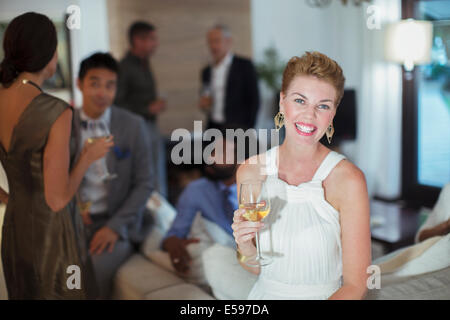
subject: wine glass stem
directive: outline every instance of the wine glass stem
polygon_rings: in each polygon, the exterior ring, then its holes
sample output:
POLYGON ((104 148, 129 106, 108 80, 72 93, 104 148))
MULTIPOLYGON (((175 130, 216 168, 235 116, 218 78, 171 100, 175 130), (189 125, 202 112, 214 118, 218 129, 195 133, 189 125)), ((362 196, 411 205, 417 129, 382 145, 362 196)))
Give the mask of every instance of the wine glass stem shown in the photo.
POLYGON ((259 233, 257 230, 256 235, 256 241, 257 255, 257 259, 260 260, 261 258, 260 244, 260 240, 259 233))

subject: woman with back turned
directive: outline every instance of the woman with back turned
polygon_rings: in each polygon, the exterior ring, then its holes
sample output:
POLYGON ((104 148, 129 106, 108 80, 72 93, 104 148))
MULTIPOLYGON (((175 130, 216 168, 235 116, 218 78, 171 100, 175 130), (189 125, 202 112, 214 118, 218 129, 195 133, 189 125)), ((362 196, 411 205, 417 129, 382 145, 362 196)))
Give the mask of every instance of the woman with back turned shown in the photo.
POLYGON ((330 143, 333 133, 333 118, 339 110, 338 105, 343 95, 345 79, 341 68, 335 61, 318 52, 306 52, 302 57, 292 57, 285 68, 280 96, 280 111, 275 119, 276 125, 285 127, 286 137, 282 145, 273 148, 258 158, 266 161, 266 167, 251 158, 238 168, 237 185, 247 180, 264 179, 271 201, 271 212, 269 216, 274 222, 260 232, 261 247, 274 252, 273 262, 266 266, 256 265, 248 267, 244 260, 255 255, 255 232, 262 228, 262 223, 243 220, 244 209, 236 210, 232 227, 243 267, 260 276, 249 294, 249 299, 362 299, 366 292, 367 269, 371 260, 369 213, 369 202, 364 174, 342 155, 331 150, 319 142, 325 133, 330 143))
POLYGON ((10 191, 9 195, 0 188, 1 200, 7 204, 2 231, 2 256, 4 273, 9 299, 77 299, 96 298, 97 292, 91 264, 84 243, 81 218, 72 200, 85 172, 92 162, 104 156, 113 144, 105 139, 85 145, 82 155, 74 162, 76 144, 71 140, 72 110, 67 103, 42 92, 40 85, 55 73, 57 62, 57 36, 53 23, 44 15, 28 12, 13 19, 5 32, 3 45, 5 56, 0 65, 0 146, 0 160, 6 172, 10 191))

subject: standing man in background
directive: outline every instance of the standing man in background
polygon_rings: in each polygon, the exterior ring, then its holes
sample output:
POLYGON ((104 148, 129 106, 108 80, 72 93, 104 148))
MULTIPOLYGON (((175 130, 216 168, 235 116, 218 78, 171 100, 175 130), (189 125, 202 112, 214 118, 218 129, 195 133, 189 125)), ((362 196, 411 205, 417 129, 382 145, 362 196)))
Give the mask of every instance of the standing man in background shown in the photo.
POLYGON ((167 198, 167 179, 165 142, 158 129, 157 124, 157 117, 166 107, 166 101, 158 97, 157 93, 155 80, 153 74, 149 61, 150 57, 154 54, 159 44, 158 38, 155 27, 151 24, 146 22, 139 21, 132 24, 129 29, 129 35, 130 49, 124 58, 120 61, 119 70, 119 77, 115 102, 116 105, 129 110, 141 116, 146 120, 150 137, 151 151, 152 160, 151 165, 153 173, 155 190, 167 198))
POLYGON ((202 93, 199 104, 199 108, 208 113, 208 128, 216 128, 230 125, 231 124, 248 128, 254 128, 260 101, 257 74, 255 69, 251 61, 247 59, 233 54, 231 50, 232 44, 231 34, 227 27, 222 25, 216 25, 207 32, 207 40, 212 59, 212 64, 207 66, 203 69, 201 74, 202 88, 202 93))

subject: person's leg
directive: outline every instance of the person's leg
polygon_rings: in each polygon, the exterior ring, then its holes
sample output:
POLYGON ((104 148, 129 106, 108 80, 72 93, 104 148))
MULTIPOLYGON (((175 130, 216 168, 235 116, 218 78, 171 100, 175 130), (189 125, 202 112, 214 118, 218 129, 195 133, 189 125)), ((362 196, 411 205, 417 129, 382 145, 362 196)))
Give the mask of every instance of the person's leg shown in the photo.
POLYGON ((167 174, 166 143, 163 135, 160 134, 158 129, 158 132, 158 171, 159 191, 161 195, 167 198, 168 194, 167 179, 167 174))
POLYGON ((159 193, 165 197, 167 197, 168 192, 167 189, 167 180, 166 157, 166 149, 165 142, 159 131, 156 123, 151 121, 147 121, 147 125, 150 139, 151 161, 151 167, 153 179, 153 184, 155 188, 159 193))
MULTIPOLYGON (((91 255, 91 260, 93 267, 97 284, 100 299, 109 299, 111 295, 113 279, 116 272, 120 265, 132 254, 133 249, 129 241, 121 240, 119 239, 116 243, 112 253, 105 251, 99 255, 91 255)), ((86 238, 88 242, 88 249, 96 232, 106 224, 109 218, 106 214, 92 214, 91 218, 93 222, 91 225, 85 226, 86 234, 86 238)))
POLYGON ((104 252, 98 255, 92 255, 92 260, 98 285, 100 291, 100 295, 101 299, 110 299, 113 292, 114 281, 114 277, 117 271, 122 264, 131 256, 133 252, 133 248, 129 241, 121 240, 116 242, 113 252, 104 251, 104 252))

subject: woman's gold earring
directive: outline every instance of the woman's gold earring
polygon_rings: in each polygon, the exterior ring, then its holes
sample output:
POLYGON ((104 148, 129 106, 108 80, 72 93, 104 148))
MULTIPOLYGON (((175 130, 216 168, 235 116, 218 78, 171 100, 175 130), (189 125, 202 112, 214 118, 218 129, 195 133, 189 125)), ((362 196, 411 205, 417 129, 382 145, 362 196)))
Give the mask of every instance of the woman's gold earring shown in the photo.
POLYGON ((278 112, 274 118, 275 127, 277 131, 281 129, 283 127, 284 123, 284 114, 282 112, 278 112))
POLYGON ((331 142, 335 129, 334 131, 334 127, 333 124, 329 124, 331 125, 327 128, 326 133, 326 134, 329 144, 331 144, 331 142))

